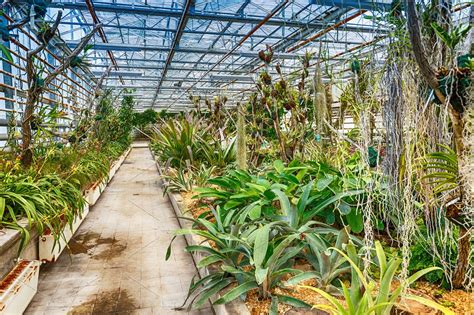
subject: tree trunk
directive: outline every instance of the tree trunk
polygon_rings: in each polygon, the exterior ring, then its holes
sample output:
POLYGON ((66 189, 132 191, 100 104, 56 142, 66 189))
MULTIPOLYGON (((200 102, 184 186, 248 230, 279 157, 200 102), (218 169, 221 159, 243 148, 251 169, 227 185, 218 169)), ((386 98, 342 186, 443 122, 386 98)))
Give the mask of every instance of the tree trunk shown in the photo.
POLYGON ((470 267, 469 264, 469 260, 471 244, 471 237, 469 229, 468 229, 463 226, 458 227, 460 230, 458 242, 458 254, 456 266, 455 270, 452 277, 452 284, 454 288, 462 288, 464 285, 466 274, 470 267))
POLYGON ((38 103, 39 96, 42 92, 42 88, 38 86, 36 81, 33 61, 32 57, 30 53, 28 53, 28 57, 26 69, 28 86, 29 86, 25 108, 22 119, 22 149, 20 157, 22 164, 24 168, 29 168, 33 161, 32 134, 31 121, 33 117, 35 105, 38 103))

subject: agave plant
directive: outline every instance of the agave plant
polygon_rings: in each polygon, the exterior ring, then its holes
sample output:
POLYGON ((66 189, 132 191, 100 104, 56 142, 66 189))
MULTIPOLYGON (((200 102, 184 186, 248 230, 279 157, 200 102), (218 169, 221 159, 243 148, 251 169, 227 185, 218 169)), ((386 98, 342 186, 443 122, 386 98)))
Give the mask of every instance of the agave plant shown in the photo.
MULTIPOLYGON (((234 225, 228 229, 220 220, 219 214, 215 213, 215 222, 211 222, 201 218, 192 220, 194 224, 194 229, 177 230, 176 235, 191 234, 199 235, 214 245, 202 245, 187 246, 186 250, 190 252, 199 252, 208 255, 198 263, 197 268, 204 268, 216 263, 220 265, 210 269, 211 273, 198 281, 191 283, 187 300, 194 295, 189 307, 198 308, 210 297, 217 294, 222 295, 213 303, 218 304, 228 303, 239 297, 245 298, 246 293, 252 290, 257 290, 262 298, 271 298, 275 303, 280 302, 289 304, 295 307, 311 307, 306 303, 293 297, 274 293, 274 289, 279 286, 283 287, 282 278, 288 275, 301 273, 303 271, 293 268, 294 260, 301 252, 305 245, 301 240, 303 234, 313 233, 315 222, 310 222, 296 230, 283 221, 270 222, 262 220, 242 225, 234 225), (234 284, 232 289, 225 291, 234 284)), ((167 252, 167 258, 170 258, 171 246, 167 252)))
POLYGON ((308 245, 308 249, 305 253, 306 258, 314 270, 305 272, 287 280, 285 285, 295 285, 304 280, 315 278, 317 281, 317 287, 331 294, 340 294, 340 289, 335 284, 336 280, 351 272, 351 266, 339 252, 330 250, 330 242, 327 240, 331 234, 337 234, 333 248, 343 251, 350 240, 362 247, 362 242, 357 238, 349 234, 347 228, 344 228, 339 231, 328 228, 318 229, 318 233, 307 234, 305 240, 308 245))
POLYGON ((313 307, 329 311, 331 314, 356 315, 389 315, 394 307, 398 304, 400 299, 406 299, 415 301, 450 315, 454 313, 448 309, 428 299, 413 295, 404 293, 406 288, 422 276, 434 270, 441 269, 437 267, 426 268, 417 272, 400 283, 397 288, 392 289, 392 285, 394 281, 396 273, 400 266, 401 262, 400 258, 394 257, 388 261, 381 244, 377 240, 375 247, 379 270, 379 277, 378 281, 366 278, 359 267, 359 259, 354 246, 351 242, 346 246, 347 254, 336 248, 331 248, 340 254, 351 266, 351 284, 348 288, 342 281, 341 284, 345 305, 323 290, 318 288, 304 286, 307 288, 316 292, 325 298, 331 305, 318 304, 313 307))
POLYGON ((204 162, 210 166, 214 166, 220 169, 225 169, 232 164, 235 160, 235 137, 227 144, 222 144, 220 140, 212 141, 212 142, 201 139, 200 143, 204 162))
POLYGON ((188 192, 192 191, 197 187, 201 187, 206 185, 208 181, 215 172, 217 167, 206 167, 205 165, 201 165, 199 169, 195 169, 191 166, 185 169, 181 168, 175 171, 174 169, 169 171, 161 176, 165 182, 164 189, 164 194, 168 191, 177 192, 188 192))

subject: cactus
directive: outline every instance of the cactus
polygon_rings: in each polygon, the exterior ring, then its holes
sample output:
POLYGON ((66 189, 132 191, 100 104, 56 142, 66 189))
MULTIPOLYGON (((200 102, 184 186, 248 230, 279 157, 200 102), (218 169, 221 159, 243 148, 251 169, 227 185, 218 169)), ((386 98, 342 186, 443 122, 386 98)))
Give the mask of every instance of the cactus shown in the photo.
POLYGON ((246 139, 245 120, 243 110, 243 108, 239 106, 237 112, 238 117, 237 118, 237 167, 242 170, 247 170, 247 158, 246 139))

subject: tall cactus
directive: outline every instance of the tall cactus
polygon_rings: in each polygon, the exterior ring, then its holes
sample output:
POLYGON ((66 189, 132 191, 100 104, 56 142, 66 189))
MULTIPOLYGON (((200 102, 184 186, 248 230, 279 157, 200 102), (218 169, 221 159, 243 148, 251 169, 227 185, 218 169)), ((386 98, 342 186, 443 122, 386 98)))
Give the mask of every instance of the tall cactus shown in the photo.
POLYGON ((247 155, 246 140, 245 119, 243 109, 240 105, 237 110, 237 116, 238 114, 237 121, 237 167, 242 170, 247 170, 247 155))

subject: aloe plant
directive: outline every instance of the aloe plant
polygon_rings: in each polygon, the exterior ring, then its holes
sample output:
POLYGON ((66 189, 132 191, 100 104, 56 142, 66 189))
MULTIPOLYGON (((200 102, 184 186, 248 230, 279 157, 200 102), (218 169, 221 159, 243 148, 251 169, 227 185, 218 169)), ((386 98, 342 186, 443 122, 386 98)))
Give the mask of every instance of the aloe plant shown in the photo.
POLYGON ((448 309, 428 299, 404 293, 406 288, 422 276, 434 270, 441 269, 437 267, 426 268, 417 272, 400 283, 397 288, 392 289, 392 285, 401 263, 399 258, 393 257, 388 261, 381 244, 377 241, 375 244, 375 250, 378 263, 379 273, 379 277, 378 281, 366 278, 359 267, 359 259, 354 246, 351 242, 346 247, 346 253, 336 248, 331 249, 340 254, 351 266, 351 283, 350 287, 346 286, 342 281, 341 284, 345 304, 341 303, 340 301, 321 289, 307 286, 303 286, 316 292, 325 298, 331 305, 318 304, 313 307, 329 311, 333 314, 353 315, 389 315, 400 299, 406 299, 415 301, 435 309, 441 311, 445 314, 455 314, 448 309))

